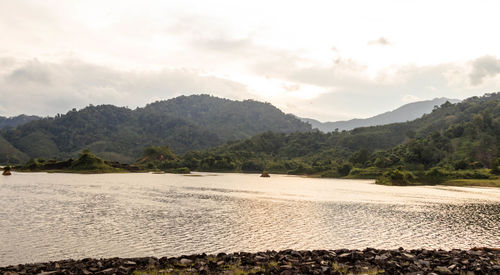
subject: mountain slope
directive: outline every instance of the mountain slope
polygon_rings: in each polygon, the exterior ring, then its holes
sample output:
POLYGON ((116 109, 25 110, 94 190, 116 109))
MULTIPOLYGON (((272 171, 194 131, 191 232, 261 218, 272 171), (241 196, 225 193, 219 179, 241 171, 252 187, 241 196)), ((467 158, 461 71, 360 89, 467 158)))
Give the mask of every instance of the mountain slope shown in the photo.
MULTIPOLYGON (((110 105, 90 106, 78 111, 74 110, 62 115, 30 122, 13 129, 2 130, 1 134, 8 143, 31 158, 64 158, 77 155, 79 151, 86 148, 106 159, 124 162, 134 162, 141 154, 146 146, 161 146, 168 145, 176 153, 183 153, 189 150, 199 150, 219 145, 227 141, 249 137, 265 131, 274 131, 288 133, 311 130, 310 126, 290 115, 286 115, 272 105, 255 101, 235 101, 204 95, 184 96, 165 101, 156 102, 134 110, 110 105)), ((0 150, 0 154, 7 153, 0 150)))
POLYGON ((29 122, 34 120, 38 120, 42 118, 41 117, 35 116, 28 116, 23 114, 13 117, 4 117, 0 116, 0 129, 7 128, 13 128, 18 126, 29 122))
POLYGON ((216 129, 220 138, 224 140, 235 140, 250 137, 258 133, 264 132, 269 130, 277 132, 290 133, 298 131, 306 131, 311 130, 309 126, 297 119, 292 115, 286 115, 280 110, 268 103, 264 103, 252 100, 236 101, 204 95, 197 96, 180 96, 171 100, 155 102, 146 106, 141 111, 145 113, 162 113, 169 116, 181 118, 189 121, 197 125, 216 129))
MULTIPOLYGON (((333 170, 340 171, 346 167, 369 168, 380 173, 378 169, 401 166, 413 171, 421 171, 437 166, 453 169, 464 169, 486 167, 497 167, 500 174, 500 92, 479 97, 473 97, 456 104, 447 102, 420 118, 412 121, 385 125, 357 128, 351 131, 322 133, 318 131, 288 134, 264 133, 245 140, 226 144, 206 152, 194 152, 185 156, 187 164, 198 163, 198 167, 189 168, 204 170, 228 168, 259 170, 299 173, 316 173, 333 170)), ((343 172, 334 172, 333 176, 348 175, 343 172)), ((374 178, 375 173, 368 176, 374 178)))
POLYGON ((319 129, 320 131, 327 132, 335 131, 336 129, 339 131, 346 130, 350 130, 361 127, 384 125, 392 123, 410 121, 421 117, 422 115, 430 113, 437 106, 439 106, 447 101, 451 103, 456 103, 460 101, 456 99, 440 98, 436 98, 432 100, 422 101, 406 104, 394 110, 365 119, 354 119, 346 121, 326 122, 321 122, 313 119, 303 118, 302 120, 311 124, 313 128, 319 129))

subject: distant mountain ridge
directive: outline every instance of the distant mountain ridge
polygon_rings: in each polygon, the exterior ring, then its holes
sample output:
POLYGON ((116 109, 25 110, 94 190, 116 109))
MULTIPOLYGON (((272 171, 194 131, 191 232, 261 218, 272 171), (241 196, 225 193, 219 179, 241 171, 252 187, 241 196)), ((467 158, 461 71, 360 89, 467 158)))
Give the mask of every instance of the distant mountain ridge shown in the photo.
POLYGON ((345 130, 350 130, 361 127, 365 127, 383 125, 400 122, 412 121, 413 120, 421 117, 425 114, 431 113, 435 106, 439 106, 447 101, 451 103, 457 103, 461 100, 441 97, 430 100, 420 101, 406 104, 392 111, 387 112, 365 119, 353 119, 345 121, 327 122, 321 122, 317 120, 306 118, 301 118, 302 121, 310 123, 312 127, 324 132, 331 132, 336 130, 340 131, 345 130))
POLYGON ((147 146, 169 146, 177 155, 192 150, 200 150, 219 145, 229 141, 246 138, 268 131, 287 133, 311 131, 311 126, 292 115, 287 115, 271 104, 251 100, 237 101, 205 95, 193 95, 191 96, 182 96, 164 101, 158 101, 134 110, 111 105, 89 106, 80 110, 72 110, 65 114, 32 121, 14 128, 4 129, 0 132, 0 162, 9 161, 13 163, 23 162, 30 158, 63 158, 74 157, 83 149, 89 149, 97 155, 108 160, 133 163, 147 146))
POLYGON ((13 128, 18 126, 29 122, 34 120, 38 120, 42 118, 41 117, 35 116, 30 116, 22 114, 17 116, 11 117, 6 117, 0 116, 0 129, 9 128, 13 128))

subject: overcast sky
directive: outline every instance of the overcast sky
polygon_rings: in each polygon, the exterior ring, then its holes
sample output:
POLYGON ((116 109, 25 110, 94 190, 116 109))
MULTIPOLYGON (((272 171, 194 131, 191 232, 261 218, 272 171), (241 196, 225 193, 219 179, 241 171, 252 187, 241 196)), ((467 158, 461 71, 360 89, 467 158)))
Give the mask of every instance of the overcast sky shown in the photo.
POLYGON ((155 101, 182 95, 205 93, 233 99, 253 99, 270 102, 285 112, 326 121, 367 117, 394 109, 405 103, 438 97, 463 98, 500 90, 500 37, 498 33, 499 1, 266 1, 118 1, 0 0, 0 115, 7 116, 20 114, 53 115, 92 104, 111 104, 133 108, 155 101))

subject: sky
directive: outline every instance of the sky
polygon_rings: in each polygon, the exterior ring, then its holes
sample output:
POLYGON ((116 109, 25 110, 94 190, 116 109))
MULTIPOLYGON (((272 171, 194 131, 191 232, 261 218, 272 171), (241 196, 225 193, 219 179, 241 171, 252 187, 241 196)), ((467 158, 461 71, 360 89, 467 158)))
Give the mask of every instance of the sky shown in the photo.
POLYGON ((165 100, 181 95, 206 94, 238 100, 251 99, 269 102, 287 113, 327 121, 370 117, 396 108, 406 103, 439 97, 462 98, 500 91, 500 37, 498 33, 499 1, 356 1, 147 1, 118 1, 0 0, 0 116, 24 114, 51 116, 90 105, 111 104, 136 108, 158 100, 165 100))

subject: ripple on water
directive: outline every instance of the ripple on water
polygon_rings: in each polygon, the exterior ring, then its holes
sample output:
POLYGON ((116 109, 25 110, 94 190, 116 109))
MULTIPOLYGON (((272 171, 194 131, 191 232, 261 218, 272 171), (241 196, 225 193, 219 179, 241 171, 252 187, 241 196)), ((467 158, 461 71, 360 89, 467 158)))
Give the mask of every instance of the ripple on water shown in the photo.
POLYGON ((366 181, 326 180, 278 176, 263 181, 255 175, 223 174, 213 177, 186 177, 179 175, 128 174, 124 175, 106 175, 20 174, 0 183, 0 265, 71 258, 99 257, 168 256, 196 253, 293 249, 321 249, 374 247, 385 248, 469 248, 473 246, 498 246, 500 242, 500 192, 495 189, 431 187, 402 188, 373 185, 366 181))

